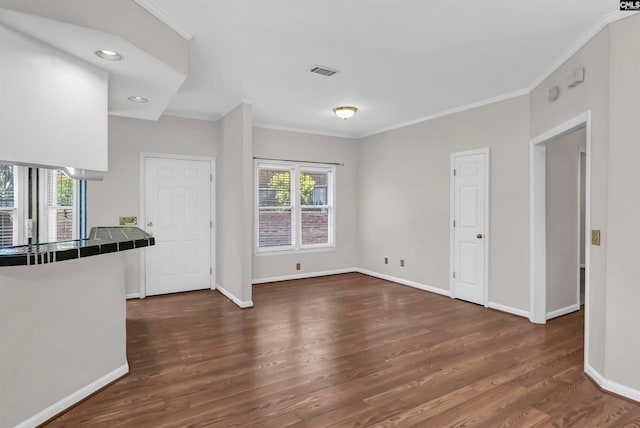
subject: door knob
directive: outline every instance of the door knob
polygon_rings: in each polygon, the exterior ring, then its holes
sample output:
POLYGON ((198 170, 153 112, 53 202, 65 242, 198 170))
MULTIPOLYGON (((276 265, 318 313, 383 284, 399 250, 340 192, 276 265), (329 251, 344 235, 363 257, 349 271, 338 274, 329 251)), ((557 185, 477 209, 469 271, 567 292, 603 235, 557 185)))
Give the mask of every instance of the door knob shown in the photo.
POLYGON ((483 235, 481 234, 477 234, 476 238, 478 239, 482 239, 483 237, 483 235))
POLYGON ((153 223, 152 221, 148 221, 147 224, 148 227, 153 227, 153 223))

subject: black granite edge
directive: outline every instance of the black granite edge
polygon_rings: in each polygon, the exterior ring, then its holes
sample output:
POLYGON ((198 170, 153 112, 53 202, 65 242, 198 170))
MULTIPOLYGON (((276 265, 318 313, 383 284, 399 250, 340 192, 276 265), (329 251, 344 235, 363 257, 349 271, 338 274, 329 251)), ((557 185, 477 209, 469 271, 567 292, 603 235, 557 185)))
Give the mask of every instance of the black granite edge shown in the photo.
MULTIPOLYGON (((92 256, 117 252, 155 245, 155 239, 145 232, 139 229, 131 238, 113 241, 97 239, 93 240, 91 239, 34 245, 32 249, 40 249, 41 252, 31 252, 29 253, 23 252, 27 246, 13 247, 16 253, 0 254, 0 267, 7 266, 14 266, 37 265, 70 260, 92 256), (140 236, 146 237, 140 240, 140 236), (55 249, 58 245, 61 249, 55 249)), ((119 228, 94 228, 97 229, 121 229, 119 228)), ((92 235, 96 236, 93 228, 92 235)))
POLYGON ((28 257, 25 253, 21 255, 8 255, 0 256, 0 267, 9 266, 22 266, 28 264, 28 257))

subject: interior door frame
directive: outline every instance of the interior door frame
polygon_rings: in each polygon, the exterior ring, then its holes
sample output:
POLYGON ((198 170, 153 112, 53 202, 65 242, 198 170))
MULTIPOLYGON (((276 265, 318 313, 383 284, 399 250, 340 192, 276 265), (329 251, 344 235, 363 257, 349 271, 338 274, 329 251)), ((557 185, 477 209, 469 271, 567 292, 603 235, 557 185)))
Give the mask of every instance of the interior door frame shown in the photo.
POLYGON ((591 205, 591 111, 589 110, 530 140, 530 309, 530 322, 541 324, 546 324, 546 154, 546 144, 555 142, 561 137, 585 126, 586 141, 585 202, 585 223, 584 227, 585 255, 585 367, 588 361, 589 338, 590 292, 590 253, 591 249, 589 233, 591 229, 590 209, 591 205))
MULTIPOLYGON (((210 163, 210 172, 211 176, 210 187, 210 221, 212 225, 210 229, 210 270, 210 290, 216 289, 216 223, 215 219, 216 213, 216 158, 212 157, 188 155, 159 153, 140 152, 140 176, 139 180, 140 186, 138 226, 144 229, 146 224, 146 190, 145 186, 146 180, 146 160, 150 158, 157 158, 175 160, 205 161, 210 163)), ((146 298, 146 249, 139 252, 139 298, 146 298)))
POLYGON ((454 174, 455 165, 455 161, 457 157, 481 154, 485 154, 485 209, 484 242, 485 265, 484 280, 484 307, 488 307, 489 286, 490 234, 490 155, 490 147, 450 153, 450 219, 449 223, 450 235, 450 267, 449 271, 450 287, 450 296, 455 299, 455 279, 453 275, 455 268, 455 229, 453 225, 455 218, 455 182, 456 178, 454 174))

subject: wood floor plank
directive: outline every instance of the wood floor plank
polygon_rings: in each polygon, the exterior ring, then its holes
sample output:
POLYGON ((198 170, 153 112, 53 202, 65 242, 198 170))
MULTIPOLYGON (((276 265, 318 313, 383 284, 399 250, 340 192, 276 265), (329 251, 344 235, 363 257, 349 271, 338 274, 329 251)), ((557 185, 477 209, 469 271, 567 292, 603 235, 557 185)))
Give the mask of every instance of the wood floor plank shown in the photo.
POLYGON ((640 427, 640 405, 600 391, 583 374, 583 312, 578 312, 552 320, 545 326, 531 324, 526 319, 356 273, 258 285, 252 289, 255 308, 241 310, 217 291, 199 291, 127 301, 127 354, 131 373, 48 423, 52 427, 268 427, 445 427, 449 426, 532 427, 565 426, 588 427, 640 427))

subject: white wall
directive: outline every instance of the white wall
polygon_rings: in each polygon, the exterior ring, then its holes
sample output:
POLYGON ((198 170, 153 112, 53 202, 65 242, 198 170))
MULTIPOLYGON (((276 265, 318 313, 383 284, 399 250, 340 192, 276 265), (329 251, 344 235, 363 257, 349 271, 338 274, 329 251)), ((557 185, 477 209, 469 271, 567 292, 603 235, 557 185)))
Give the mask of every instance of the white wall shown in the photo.
POLYGON ((640 270, 639 255, 640 230, 635 224, 640 214, 640 200, 638 188, 638 162, 640 158, 640 88, 638 81, 640 74, 640 50, 637 45, 640 38, 640 16, 636 15, 611 25, 610 32, 611 41, 610 62, 610 106, 608 196, 609 217, 604 237, 608 250, 606 317, 606 351, 605 374, 608 379, 636 389, 635 400, 640 400, 640 342, 638 338, 640 290, 640 270))
POLYGON ((0 68, 2 75, 0 82, 0 125, 3 135, 0 151, 0 161, 58 167, 69 167, 103 171, 107 171, 107 118, 108 78, 107 73, 67 54, 12 30, 0 23, 0 44, 2 51, 0 58, 0 68))
POLYGON ((546 303, 546 312, 548 313, 574 306, 578 303, 579 255, 579 238, 578 233, 580 221, 579 190, 579 179, 580 149, 585 147, 586 141, 585 128, 582 128, 546 144, 546 303))
MULTIPOLYGON (((307 274, 352 268, 356 266, 357 258, 357 197, 358 193, 357 176, 358 161, 357 156, 357 142, 351 139, 314 135, 301 133, 254 128, 254 143, 253 150, 254 156, 267 158, 301 160, 315 162, 328 162, 345 163, 336 167, 336 250, 328 251, 300 252, 296 254, 279 255, 275 253, 265 253, 253 256, 253 276, 254 280, 300 274, 307 274), (301 270, 297 271, 295 267, 296 263, 301 263, 301 270)), ((255 250, 255 241, 252 246, 255 250)))
POLYGON ((238 304, 242 306, 252 306, 251 298, 253 223, 253 171, 252 148, 252 126, 251 105, 241 104, 220 120, 220 159, 218 163, 217 186, 217 260, 216 265, 218 286, 238 304))
POLYGON ((123 252, 36 266, 4 267, 0 270, 0 341, 2 348, 0 368, 0 383, 2 390, 0 405, 0 427, 12 427, 44 411, 44 417, 25 426, 34 426, 45 421, 85 396, 68 397, 116 370, 126 374, 126 321, 123 252), (66 398, 64 404, 49 412, 44 410, 66 398))
POLYGON ((487 147, 491 148, 490 241, 489 301, 528 312, 529 299, 528 274, 528 130, 529 102, 526 96, 515 98, 365 138, 360 141, 358 151, 359 169, 358 246, 359 266, 365 269, 445 290, 449 290, 449 159, 452 152, 487 147), (384 257, 390 257, 390 265, 384 265, 384 257), (405 268, 399 266, 399 259, 405 259, 405 268))
MULTIPOLYGON (((151 121, 109 116, 109 157, 110 169, 103 182, 89 181, 87 187, 87 219, 88 227, 118 225, 120 216, 140 216, 140 152, 204 156, 217 157, 219 149, 219 123, 165 116, 158 121, 151 121)), ((127 294, 135 294, 139 292, 139 257, 137 252, 125 252, 127 294)))

